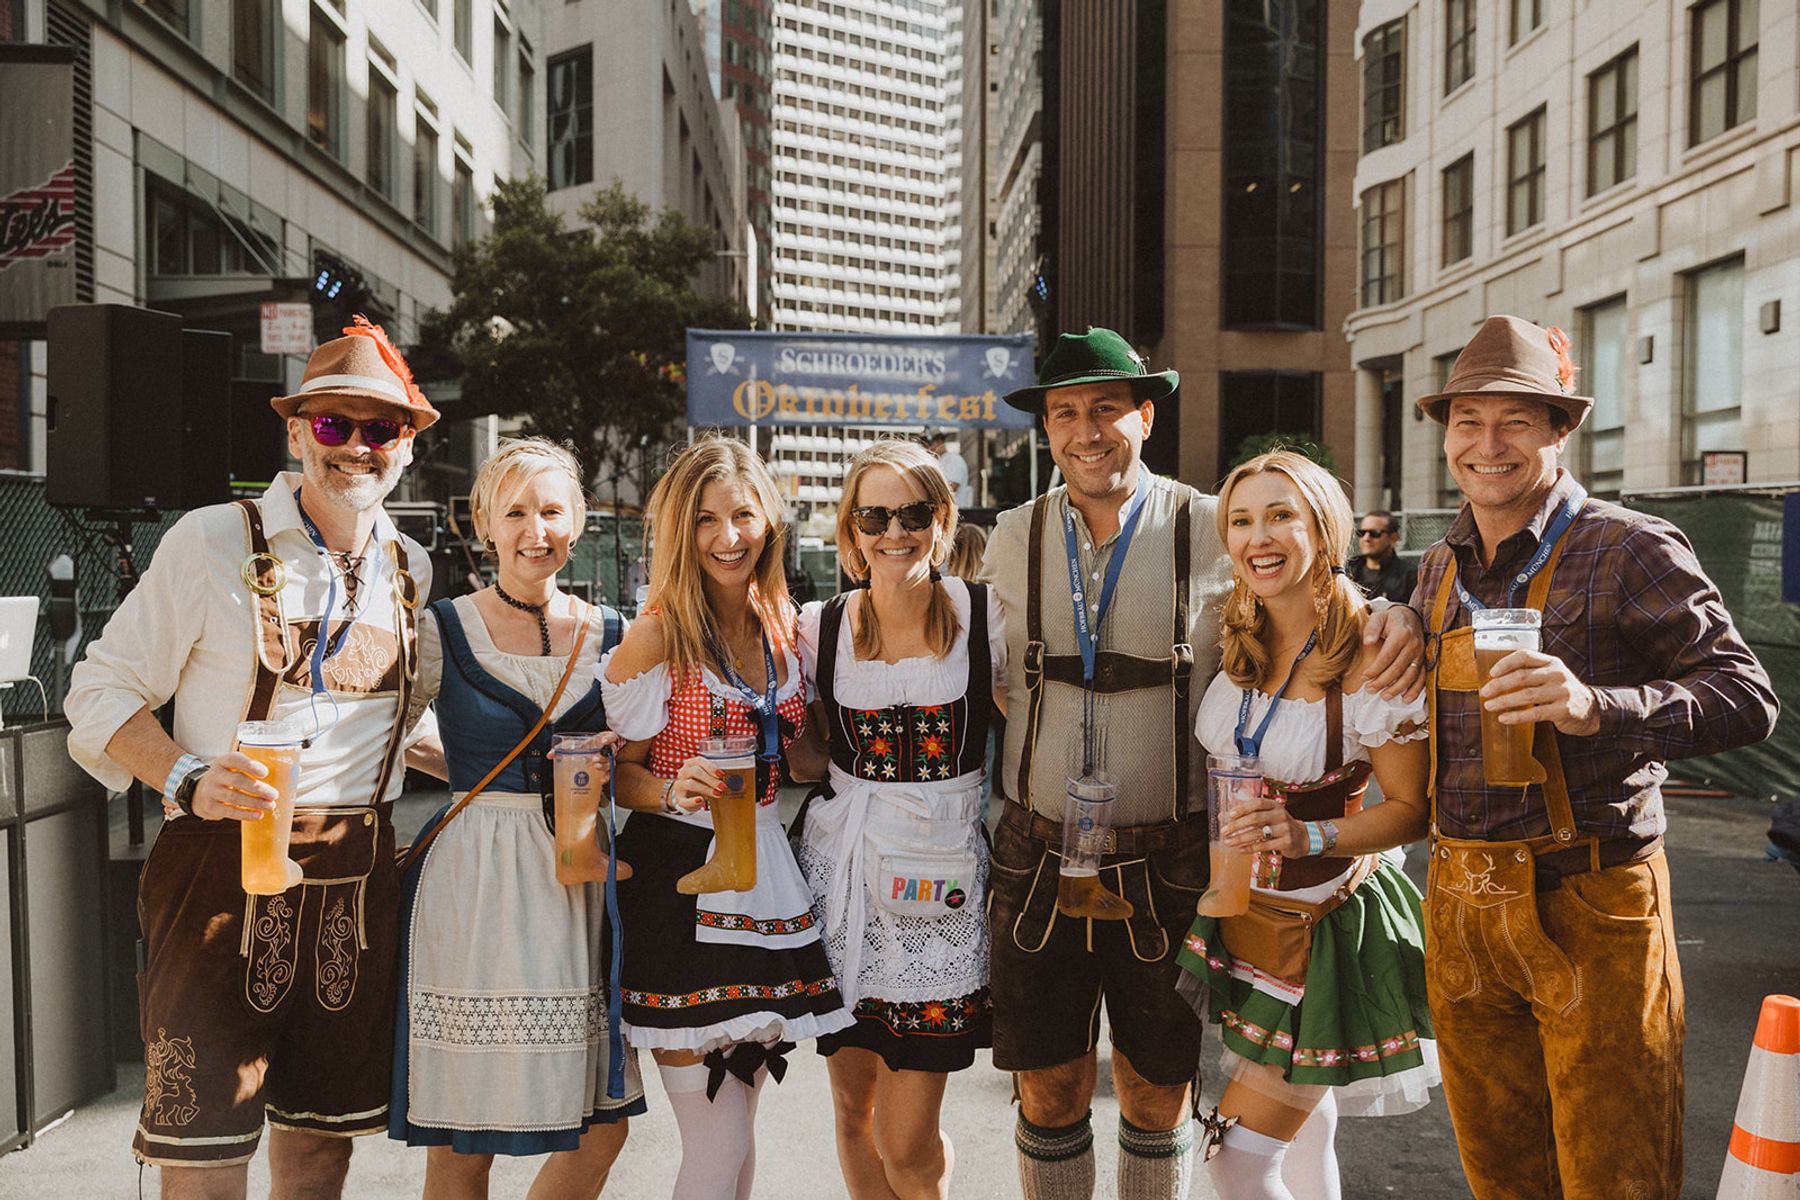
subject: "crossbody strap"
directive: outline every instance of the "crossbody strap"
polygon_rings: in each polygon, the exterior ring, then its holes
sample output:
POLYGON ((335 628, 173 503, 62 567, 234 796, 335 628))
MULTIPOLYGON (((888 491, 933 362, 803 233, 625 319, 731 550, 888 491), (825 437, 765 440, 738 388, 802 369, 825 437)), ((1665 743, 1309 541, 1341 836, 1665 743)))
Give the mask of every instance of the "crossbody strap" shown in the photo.
POLYGON ((567 666, 538 720, 515 747, 502 758, 433 828, 410 847, 400 865, 402 871, 411 866, 435 837, 503 770, 528 747, 549 720, 550 716, 574 672, 591 620, 591 606, 580 624, 567 666))

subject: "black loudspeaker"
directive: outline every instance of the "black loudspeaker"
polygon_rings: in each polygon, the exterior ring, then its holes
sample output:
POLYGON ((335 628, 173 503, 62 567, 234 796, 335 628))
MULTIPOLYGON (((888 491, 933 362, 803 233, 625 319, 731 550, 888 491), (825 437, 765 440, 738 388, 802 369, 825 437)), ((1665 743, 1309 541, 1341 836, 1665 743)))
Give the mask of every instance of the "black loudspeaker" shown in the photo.
POLYGON ((231 479, 239 485, 270 483, 285 467, 287 459, 287 440, 285 423, 269 406, 270 399, 286 394, 287 388, 279 381, 239 378, 230 381, 230 438, 229 465, 231 479))
POLYGON ((181 417, 183 339, 180 316, 122 305, 88 304, 53 307, 48 314, 47 499, 52 505, 127 510, 178 508, 182 442, 186 436, 181 417))
POLYGON ((185 510, 229 501, 228 446, 230 424, 232 337, 222 332, 186 329, 182 330, 182 390, 179 403, 183 436, 177 451, 179 468, 174 501, 165 506, 185 510))

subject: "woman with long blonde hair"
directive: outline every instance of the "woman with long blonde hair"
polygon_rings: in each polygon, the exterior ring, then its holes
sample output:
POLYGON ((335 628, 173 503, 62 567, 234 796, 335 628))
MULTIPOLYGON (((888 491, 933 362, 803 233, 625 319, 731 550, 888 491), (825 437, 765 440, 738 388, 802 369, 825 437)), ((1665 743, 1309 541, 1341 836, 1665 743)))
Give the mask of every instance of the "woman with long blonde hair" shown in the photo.
POLYGON ((851 1023, 820 942, 808 892, 775 813, 779 758, 805 721, 805 689, 795 649, 795 619, 782 568, 787 516, 773 478, 747 445, 708 436, 681 452, 649 497, 650 581, 646 609, 600 670, 612 727, 629 740, 618 761, 617 800, 635 811, 617 845, 635 873, 619 886, 621 921, 631 932, 624 945, 623 992, 625 1033, 634 1046, 652 1049, 682 1136, 682 1162, 674 1187, 675 1200, 744 1200, 754 1173, 753 1117, 769 1054, 779 1045, 830 1033, 851 1023), (700 753, 703 738, 742 735, 757 739, 754 885, 749 890, 682 893, 677 884, 700 868, 712 880, 717 860, 703 867, 715 838, 709 801, 723 792, 723 777, 700 753))
POLYGON ((1195 732, 1210 754, 1260 757, 1264 796, 1220 829, 1223 844, 1255 858, 1250 912, 1242 917, 1197 917, 1183 945, 1181 989, 1221 1030, 1227 1086, 1207 1128, 1221 1141, 1208 1167, 1221 1200, 1315 1200, 1339 1195, 1333 1141, 1336 1115, 1389 1115, 1420 1108, 1438 1077, 1423 975, 1423 925, 1418 891, 1382 851, 1425 836, 1428 768, 1424 700, 1385 699, 1366 683, 1376 648, 1361 641, 1369 605, 1341 568, 1354 521, 1342 487, 1328 471, 1298 453, 1277 450, 1238 466, 1219 489, 1218 520, 1235 581, 1223 610, 1222 667, 1200 703, 1195 732), (1365 810, 1361 802, 1372 768, 1384 801, 1365 810))
POLYGON ((821 605, 808 605, 801 617, 802 660, 818 695, 809 724, 827 738, 830 760, 828 788, 807 805, 799 857, 823 924, 827 951, 857 1023, 818 1042, 832 1081, 839 1162, 852 1200, 939 1200, 948 1194, 955 1155, 938 1119, 948 1073, 971 1066, 978 1048, 992 1045, 984 896, 988 853, 980 828, 989 708, 1004 691, 1006 645, 998 601, 989 587, 940 574, 958 528, 951 486, 934 457, 911 441, 878 441, 849 464, 837 521, 839 561, 860 586, 821 605))

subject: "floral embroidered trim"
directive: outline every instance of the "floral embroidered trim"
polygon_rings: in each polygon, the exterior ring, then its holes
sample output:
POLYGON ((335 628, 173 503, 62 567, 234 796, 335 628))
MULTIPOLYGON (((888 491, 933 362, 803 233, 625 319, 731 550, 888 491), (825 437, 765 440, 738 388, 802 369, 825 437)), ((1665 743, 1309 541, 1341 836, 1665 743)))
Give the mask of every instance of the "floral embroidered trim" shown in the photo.
POLYGON ((647 1008, 672 1010, 719 1002, 749 1000, 777 1000, 803 996, 818 996, 837 991, 834 977, 827 976, 813 981, 797 980, 771 985, 736 984, 722 985, 682 994, 669 994, 627 989, 622 992, 625 1002, 647 1008))
POLYGON ((1409 1030, 1382 1040, 1379 1044, 1341 1048, 1295 1048, 1291 1035, 1280 1031, 1264 1029, 1244 1019, 1237 1012, 1228 1010, 1222 1018, 1225 1027, 1259 1048, 1273 1047, 1288 1053, 1294 1065, 1321 1068, 1346 1067, 1354 1063, 1375 1064, 1396 1056, 1417 1051, 1419 1047, 1417 1031, 1409 1030))
POLYGON ((727 931, 748 932, 760 936, 779 936, 803 932, 815 928, 816 920, 811 910, 790 918, 758 919, 745 914, 713 912, 696 908, 695 922, 697 926, 727 931))
POLYGON ((855 773, 859 778, 884 782, 949 780, 961 773, 958 766, 964 729, 966 698, 949 703, 914 707, 903 705, 874 710, 843 709, 855 738, 855 773))
POLYGON ((459 995, 419 990, 410 999, 411 1036, 417 1041, 464 1048, 523 1047, 537 1049, 580 1049, 594 1043, 604 1032, 598 989, 583 993, 494 995, 459 995))
POLYGON ((890 1001, 877 997, 866 997, 858 1001, 853 1014, 859 1020, 872 1021, 885 1027, 893 1036, 921 1036, 952 1037, 966 1034, 993 1011, 989 988, 983 987, 972 993, 955 999, 914 1002, 890 1001))

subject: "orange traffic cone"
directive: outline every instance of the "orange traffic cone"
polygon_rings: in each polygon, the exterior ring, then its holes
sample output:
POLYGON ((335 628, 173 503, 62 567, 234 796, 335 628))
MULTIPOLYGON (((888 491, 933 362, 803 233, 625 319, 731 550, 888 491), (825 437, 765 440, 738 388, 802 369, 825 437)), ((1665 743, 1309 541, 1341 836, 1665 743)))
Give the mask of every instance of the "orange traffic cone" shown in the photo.
POLYGON ((1800 1200, 1800 998, 1771 994, 1763 1002, 1717 1196, 1719 1200, 1800 1200))

